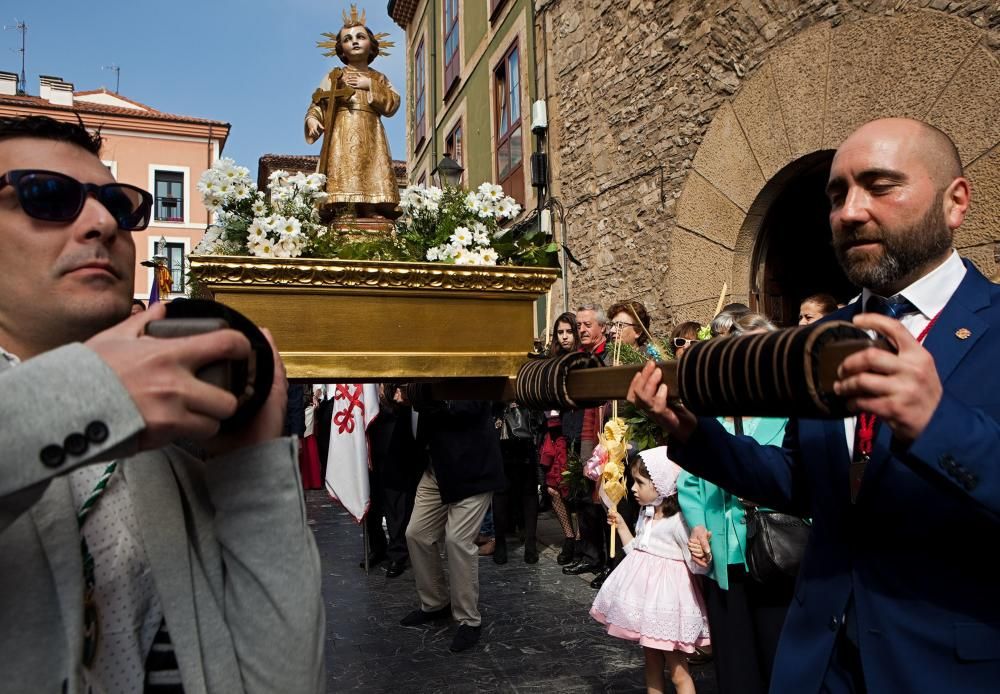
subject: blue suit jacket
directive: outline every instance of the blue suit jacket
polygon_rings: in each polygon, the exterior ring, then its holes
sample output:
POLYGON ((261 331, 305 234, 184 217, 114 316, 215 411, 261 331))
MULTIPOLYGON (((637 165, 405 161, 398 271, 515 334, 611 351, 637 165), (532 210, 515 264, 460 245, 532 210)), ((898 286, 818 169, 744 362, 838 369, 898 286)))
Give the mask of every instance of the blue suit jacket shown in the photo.
MULTIPOLYGON (((944 388, 943 398, 924 433, 906 449, 892 440, 890 427, 881 425, 855 506, 850 503, 847 449, 843 421, 790 420, 782 448, 762 446, 745 437, 732 437, 713 419, 704 418, 687 444, 670 446, 670 457, 693 473, 761 503, 813 518, 813 529, 779 645, 771 692, 819 692, 850 595, 854 594, 861 657, 869 692, 996 691, 1000 688, 1000 585, 995 571, 984 571, 984 558, 1000 534, 1000 290, 967 262, 968 273, 923 343, 932 354, 944 388), (955 333, 964 327, 971 334, 964 340, 955 333)), ((850 320, 860 308, 853 304, 830 317, 850 320)))

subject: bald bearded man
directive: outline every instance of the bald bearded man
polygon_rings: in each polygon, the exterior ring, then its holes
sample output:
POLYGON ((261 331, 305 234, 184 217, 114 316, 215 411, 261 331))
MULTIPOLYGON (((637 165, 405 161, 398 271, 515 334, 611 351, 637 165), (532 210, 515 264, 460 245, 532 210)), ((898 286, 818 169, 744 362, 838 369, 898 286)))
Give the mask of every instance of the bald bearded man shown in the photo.
POLYGON ((995 366, 1000 349, 1000 289, 957 255, 952 241, 969 208, 970 192, 956 148, 946 134, 920 121, 888 118, 863 125, 843 142, 834 158, 827 188, 835 252, 847 276, 863 289, 859 300, 826 318, 847 320, 888 337, 898 353, 870 349, 847 358, 841 366, 836 388, 862 416, 844 421, 790 420, 782 448, 761 446, 748 438, 729 436, 717 422, 668 405, 658 372, 647 368, 634 379, 628 398, 647 411, 671 434, 670 457, 686 469, 743 497, 813 519, 813 528, 781 637, 771 683, 771 692, 841 692, 996 691, 1000 677, 1000 602, 996 573, 981 569, 1000 530, 1000 374, 995 366))

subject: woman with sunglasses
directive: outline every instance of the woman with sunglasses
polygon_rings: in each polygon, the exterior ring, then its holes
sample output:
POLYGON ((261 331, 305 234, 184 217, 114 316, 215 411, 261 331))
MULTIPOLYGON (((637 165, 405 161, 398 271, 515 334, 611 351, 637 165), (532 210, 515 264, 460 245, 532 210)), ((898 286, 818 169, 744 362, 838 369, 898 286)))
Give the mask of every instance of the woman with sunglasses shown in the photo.
MULTIPOLYGON (((567 458, 570 441, 568 437, 579 440, 579 432, 582 426, 582 411, 546 411, 546 428, 540 448, 540 463, 545 471, 545 487, 564 534, 564 542, 556 561, 561 565, 568 564, 573 558, 576 537, 565 500, 568 495, 568 486, 562 475, 567 468, 567 458)), ((555 320, 547 355, 553 357, 579 351, 580 343, 575 314, 567 311, 555 320)))
POLYGON ((701 328, 699 323, 692 321, 685 321, 676 326, 671 333, 670 346, 673 351, 673 355, 675 359, 679 359, 689 346, 695 343, 698 338, 698 333, 701 328))

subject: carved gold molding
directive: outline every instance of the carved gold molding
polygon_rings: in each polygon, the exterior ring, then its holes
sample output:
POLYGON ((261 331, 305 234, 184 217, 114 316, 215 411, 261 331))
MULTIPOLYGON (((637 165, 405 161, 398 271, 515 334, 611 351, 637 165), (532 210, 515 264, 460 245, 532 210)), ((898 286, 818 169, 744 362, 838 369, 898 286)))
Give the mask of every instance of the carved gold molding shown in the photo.
POLYGON ((385 289, 530 293, 536 295, 547 292, 559 276, 559 270, 554 268, 499 266, 462 266, 434 263, 411 263, 380 261, 317 259, 294 259, 268 260, 244 256, 208 256, 190 255, 189 262, 192 275, 211 289, 217 288, 234 290, 259 286, 313 289, 385 289))

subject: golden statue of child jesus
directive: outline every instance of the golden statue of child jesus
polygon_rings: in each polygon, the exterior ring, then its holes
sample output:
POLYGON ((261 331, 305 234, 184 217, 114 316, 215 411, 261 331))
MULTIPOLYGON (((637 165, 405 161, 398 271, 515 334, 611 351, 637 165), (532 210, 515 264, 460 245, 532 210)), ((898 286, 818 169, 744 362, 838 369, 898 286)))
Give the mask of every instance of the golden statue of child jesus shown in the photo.
POLYGON ((327 176, 326 198, 320 215, 327 220, 347 212, 350 204, 359 218, 394 218, 399 198, 390 152, 381 117, 391 117, 399 109, 400 97, 383 74, 369 67, 370 63, 393 44, 385 40, 386 34, 373 34, 365 24, 365 13, 358 17, 357 8, 352 4, 350 15, 343 13, 344 25, 337 34, 323 33, 330 40, 318 42, 318 47, 330 49, 324 55, 338 57, 346 66, 332 69, 314 93, 305 117, 305 140, 311 144, 324 135, 318 170, 327 176))

